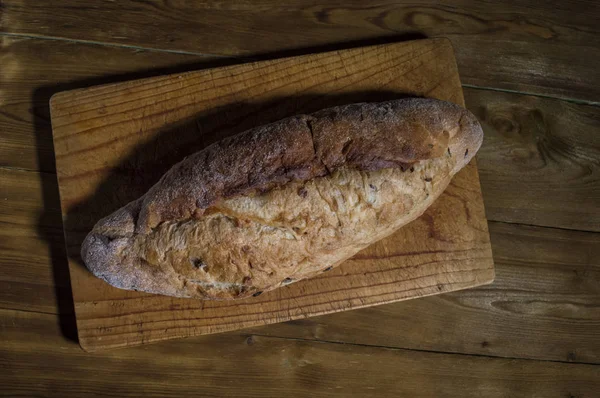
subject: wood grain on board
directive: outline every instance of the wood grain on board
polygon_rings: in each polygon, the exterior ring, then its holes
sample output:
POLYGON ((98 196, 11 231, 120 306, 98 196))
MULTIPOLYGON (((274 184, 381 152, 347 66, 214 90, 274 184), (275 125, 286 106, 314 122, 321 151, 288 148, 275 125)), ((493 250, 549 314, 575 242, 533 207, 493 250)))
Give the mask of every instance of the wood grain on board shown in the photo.
MULTIPOLYGON (((298 338, 445 352, 455 352, 493 356, 591 363, 600 363, 600 341, 597 337, 600 321, 596 310, 600 305, 600 233, 489 222, 496 274, 494 284, 448 294, 300 320, 252 329, 248 333, 298 338)), ((47 209, 44 223, 37 227, 39 215, 45 213, 38 179, 54 177, 44 174, 16 170, 0 169, 0 181, 8 194, 7 200, 0 203, 0 307, 59 314, 64 318, 73 314, 66 257, 62 254, 64 246, 58 199, 47 209), (53 247, 61 249, 60 253, 51 258, 53 247)))
POLYGON ((548 2, 533 0, 503 0, 492 3, 484 0, 452 0, 412 2, 405 0, 366 3, 360 0, 318 2, 298 0, 282 3, 275 0, 214 2, 154 1, 141 2, 132 0, 105 2, 88 7, 83 6, 79 0, 51 1, 4 0, 2 4, 2 21, 0 28, 3 32, 138 46, 174 52, 186 52, 230 56, 263 54, 294 49, 331 45, 360 40, 384 40, 394 38, 446 37, 451 39, 456 51, 463 83, 596 101, 600 96, 600 71, 596 66, 600 60, 600 37, 597 21, 600 17, 600 6, 597 1, 573 0, 566 2, 548 2))
POLYGON ((239 397, 241 389, 247 397, 329 397, 333 396, 356 397, 390 397, 407 396, 430 397, 452 396, 461 397, 594 397, 600 387, 600 367, 594 365, 457 355, 346 344, 336 344, 252 335, 213 335, 141 347, 88 354, 60 335, 55 315, 0 310, 0 355, 2 359, 0 377, 3 393, 12 396, 31 396, 60 397, 90 394, 114 394, 120 396, 138 396, 142 390, 145 397, 194 396, 239 397))
POLYGON ((476 166, 473 162, 455 177, 447 191, 420 219, 362 252, 339 268, 318 278, 301 282, 243 301, 217 302, 177 299, 115 289, 90 274, 81 264, 78 255, 81 241, 97 220, 142 194, 176 161, 218 139, 287 116, 338 104, 370 100, 380 100, 406 95, 422 95, 464 104, 451 45, 447 40, 430 40, 377 46, 193 72, 66 92, 53 97, 51 104, 58 176, 80 343, 88 350, 132 345, 171 338, 218 332, 363 307, 480 285, 493 280, 493 264, 476 166))

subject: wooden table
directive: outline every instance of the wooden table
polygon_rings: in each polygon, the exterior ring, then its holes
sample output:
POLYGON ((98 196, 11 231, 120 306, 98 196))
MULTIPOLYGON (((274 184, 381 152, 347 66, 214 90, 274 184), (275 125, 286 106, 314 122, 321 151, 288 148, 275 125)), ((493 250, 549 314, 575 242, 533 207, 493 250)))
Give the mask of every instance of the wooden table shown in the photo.
POLYGON ((600 5, 582 0, 552 4, 531 0, 488 3, 483 1, 377 2, 348 1, 232 2, 129 1, 101 2, 66 0, 61 2, 5 0, 0 5, 0 332, 0 395, 18 396, 144 395, 149 396, 320 396, 595 397, 600 389, 600 74, 600 5), (455 47, 467 105, 484 124, 486 138, 478 160, 497 273, 495 284, 460 292, 236 332, 92 354, 83 353, 75 340, 74 319, 57 190, 48 105, 51 94, 69 89, 240 62, 422 37, 449 37, 455 47))

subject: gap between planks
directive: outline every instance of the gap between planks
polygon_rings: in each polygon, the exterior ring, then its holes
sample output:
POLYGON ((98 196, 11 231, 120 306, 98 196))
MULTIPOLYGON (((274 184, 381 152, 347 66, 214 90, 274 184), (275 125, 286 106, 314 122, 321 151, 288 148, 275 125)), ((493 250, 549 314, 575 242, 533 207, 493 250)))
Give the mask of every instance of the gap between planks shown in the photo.
POLYGON ((523 360, 537 362, 546 362, 559 363, 573 365, 585 365, 600 366, 600 363, 580 361, 569 361, 546 359, 522 357, 495 355, 489 355, 473 353, 467 353, 452 351, 430 350, 424 349, 382 345, 361 343, 327 340, 315 338, 316 339, 309 339, 298 337, 293 337, 272 335, 256 333, 244 333, 243 329, 238 332, 242 336, 248 336, 247 339, 251 339, 253 336, 301 342, 314 343, 333 344, 345 346, 353 346, 384 349, 402 351, 408 351, 428 353, 432 354, 451 355, 455 355, 469 357, 477 357, 493 359, 504 359, 523 360))
POLYGON ((25 34, 0 32, 0 36, 4 36, 17 38, 43 40, 67 42, 79 44, 98 45, 98 46, 122 48, 127 49, 131 49, 139 51, 143 51, 165 53, 199 56, 210 58, 218 58, 222 59, 235 58, 239 57, 234 57, 215 54, 201 53, 182 50, 176 50, 160 49, 131 45, 97 41, 80 39, 73 39, 50 36, 30 34, 25 34))
POLYGON ((0 171, 14 172, 18 172, 33 173, 54 176, 56 175, 56 172, 38 170, 19 167, 10 166, 4 165, 5 166, 0 166, 0 171))
POLYGON ((596 106, 600 106, 600 101, 592 101, 573 98, 563 97, 548 95, 516 90, 483 86, 479 86, 470 84, 464 84, 463 82, 462 87, 467 88, 485 91, 490 91, 501 92, 520 95, 530 96, 562 101, 580 105, 596 106))

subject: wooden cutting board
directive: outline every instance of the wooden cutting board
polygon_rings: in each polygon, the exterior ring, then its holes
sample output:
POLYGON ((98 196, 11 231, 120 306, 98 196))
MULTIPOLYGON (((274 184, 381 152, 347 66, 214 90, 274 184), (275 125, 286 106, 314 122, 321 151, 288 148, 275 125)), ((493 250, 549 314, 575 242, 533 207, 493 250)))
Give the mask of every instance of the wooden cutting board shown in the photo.
POLYGON ((494 276, 491 248, 476 165, 474 161, 456 176, 447 190, 423 216, 388 238, 375 244, 334 270, 314 279, 303 281, 242 301, 215 302, 173 298, 116 289, 91 275, 82 264, 79 254, 81 242, 96 221, 141 195, 171 166, 186 156, 221 138, 292 115, 341 104, 365 101, 379 101, 413 95, 437 98, 464 105, 462 92, 453 50, 449 41, 437 39, 374 46, 204 70, 59 93, 51 99, 51 109, 57 170, 80 345, 87 351, 137 345, 167 339, 220 332, 342 311, 472 287, 491 282, 494 276))

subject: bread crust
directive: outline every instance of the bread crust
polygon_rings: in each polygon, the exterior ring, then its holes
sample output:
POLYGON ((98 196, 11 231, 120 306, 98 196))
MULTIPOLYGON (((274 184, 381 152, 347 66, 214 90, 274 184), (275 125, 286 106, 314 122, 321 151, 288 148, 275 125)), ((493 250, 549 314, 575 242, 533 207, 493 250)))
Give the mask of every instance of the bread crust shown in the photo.
POLYGON ((483 135, 480 125, 472 114, 459 106, 439 100, 412 98, 378 103, 361 103, 326 109, 309 115, 299 115, 253 129, 216 143, 176 164, 142 197, 98 222, 82 244, 82 257, 87 267, 96 275, 116 287, 181 297, 212 299, 232 299, 246 297, 309 277, 339 264, 370 244, 388 235, 419 216, 443 192, 453 175, 468 163, 480 147, 483 135))

